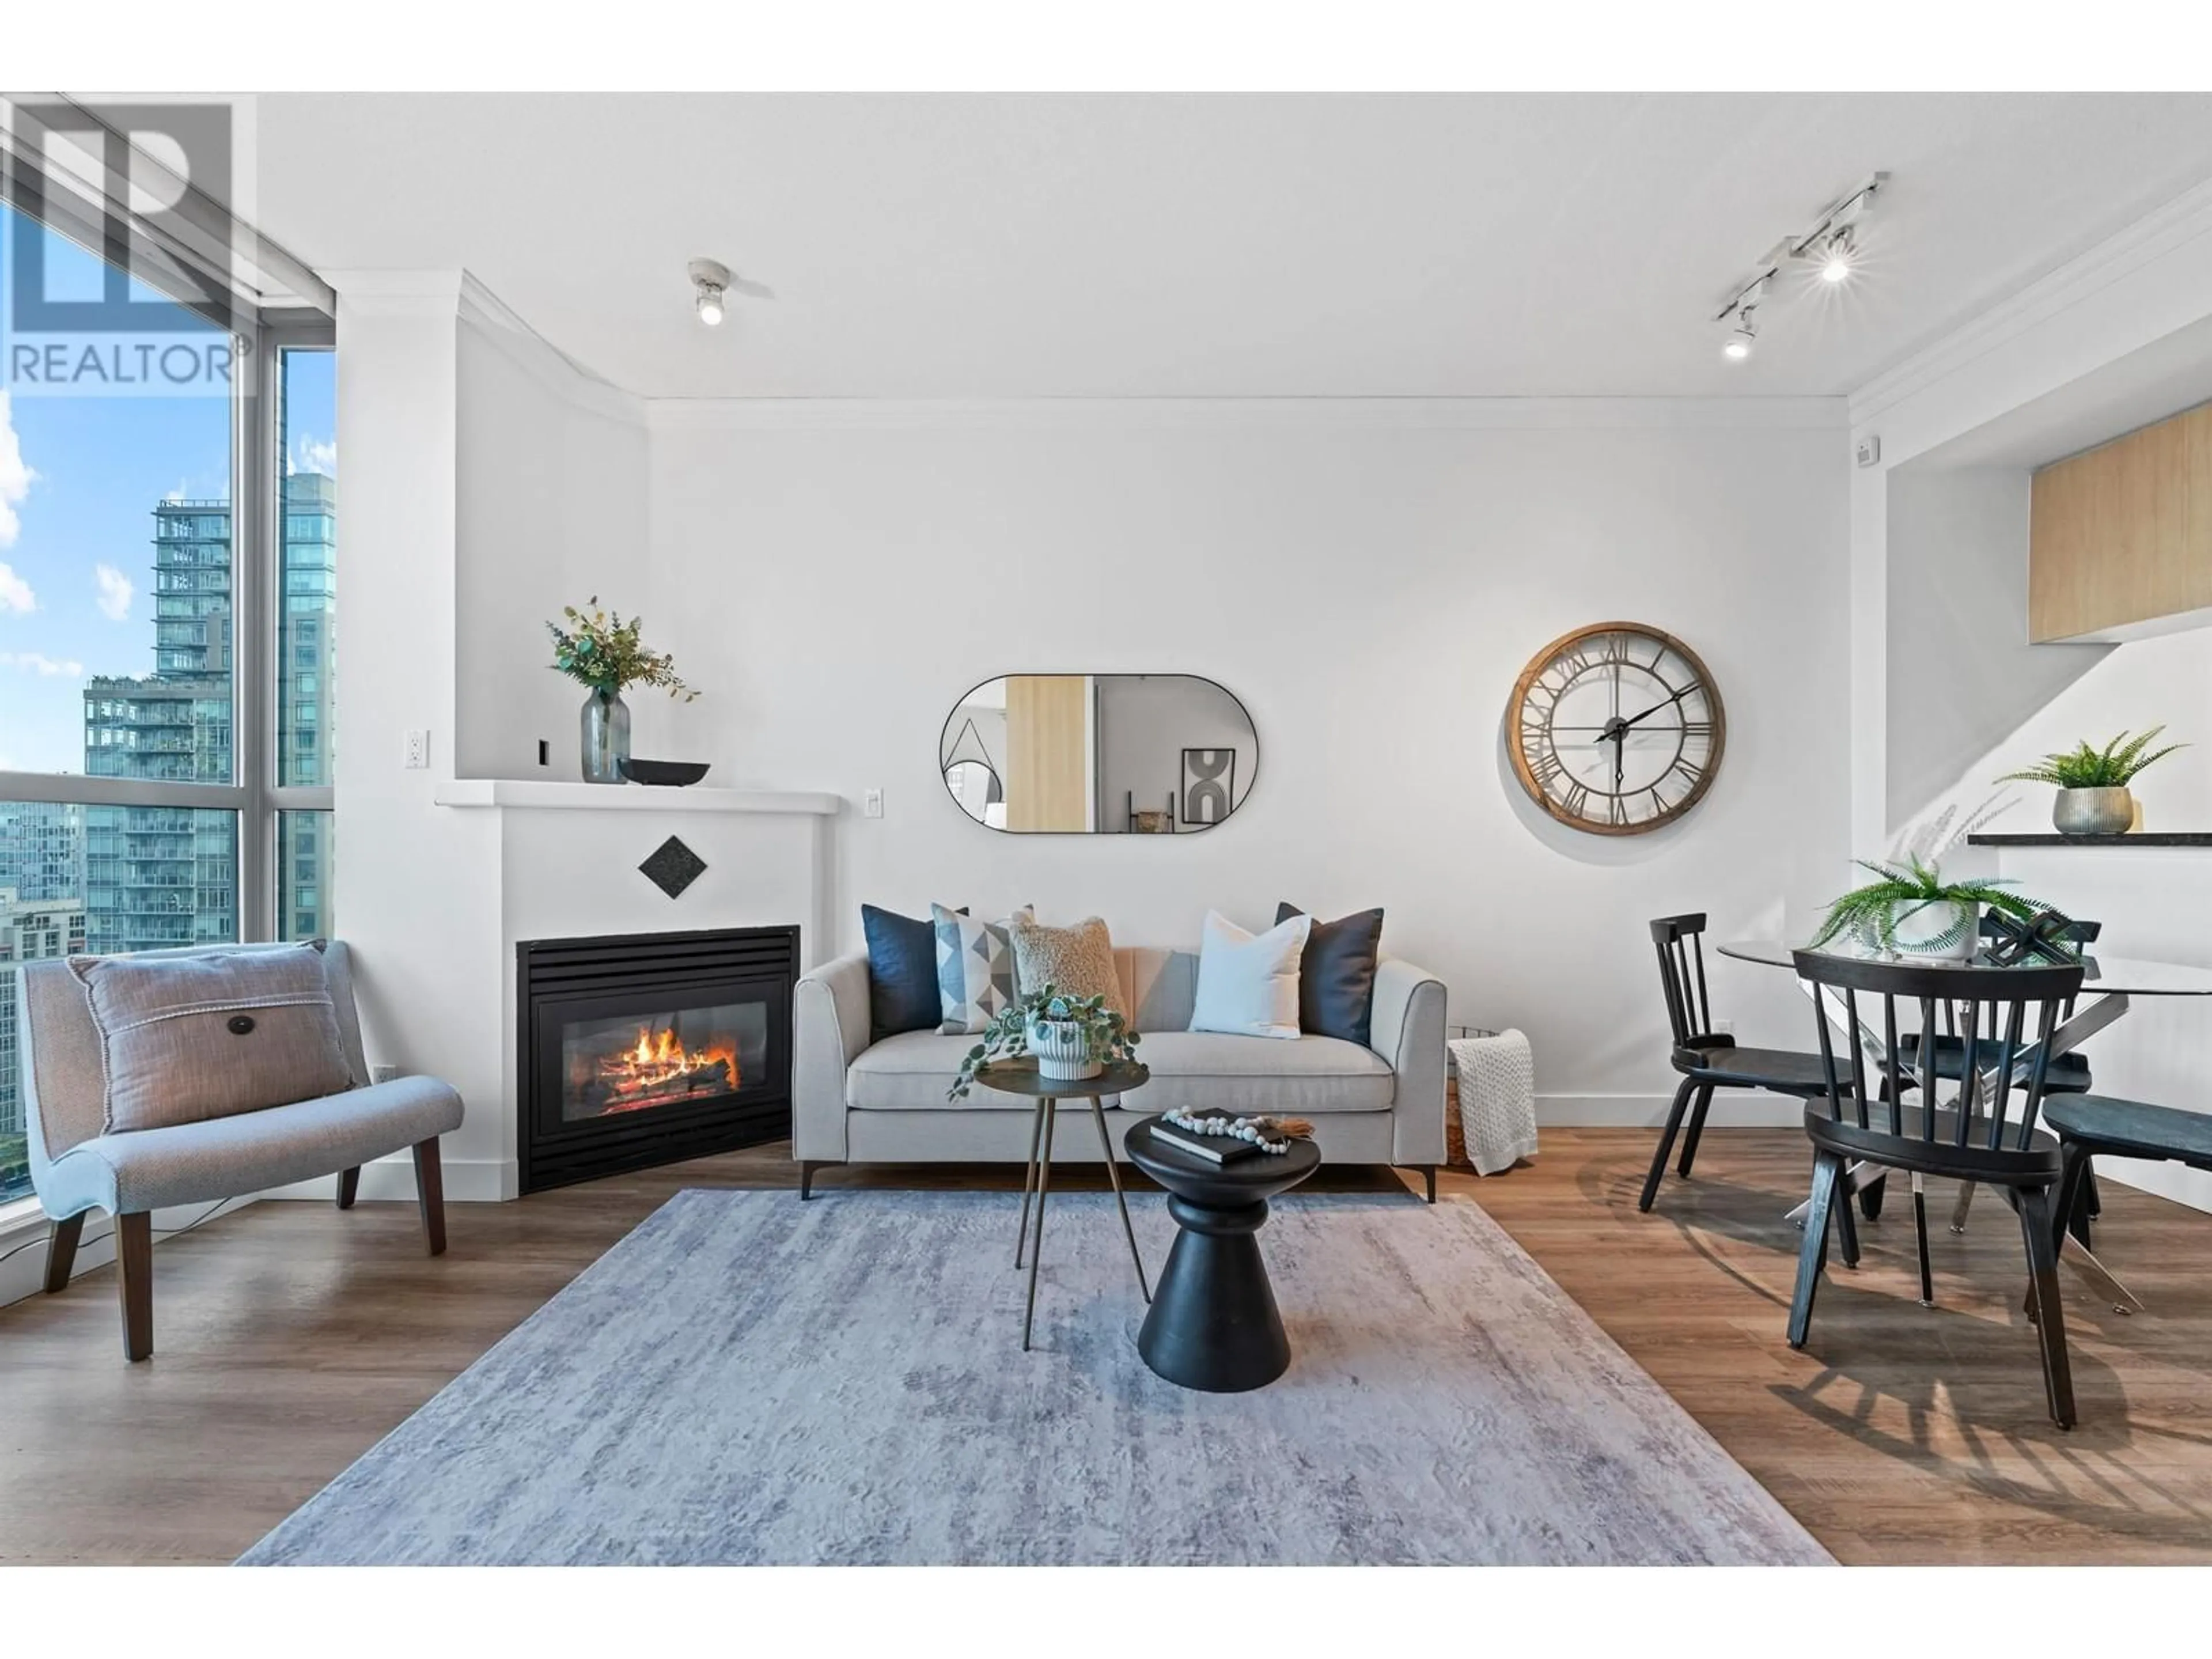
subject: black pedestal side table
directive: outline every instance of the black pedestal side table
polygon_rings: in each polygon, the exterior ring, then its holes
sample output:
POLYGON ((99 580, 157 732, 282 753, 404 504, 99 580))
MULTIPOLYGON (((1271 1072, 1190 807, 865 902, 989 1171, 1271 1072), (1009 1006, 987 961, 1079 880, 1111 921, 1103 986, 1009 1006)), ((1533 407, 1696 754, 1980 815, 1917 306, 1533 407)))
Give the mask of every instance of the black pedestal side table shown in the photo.
POLYGON ((1030 1273, 1022 1342, 1024 1352, 1030 1350, 1039 1261, 1041 1256, 1056 1106, 1062 1100, 1088 1098, 1141 1291, 1148 1303, 1151 1297, 1132 1227, 1100 1097, 1130 1092, 1149 1081, 1149 1068, 1133 1061, 1109 1064, 1096 1077, 1079 1079, 1042 1076, 1033 1056, 994 1063, 974 1080, 999 1091, 1035 1097, 1036 1101, 1014 1265, 1021 1267, 1025 1240, 1030 1249, 1030 1273), (1034 1240, 1028 1238, 1032 1194, 1035 1200, 1036 1231, 1034 1240))
POLYGON ((1260 1154, 1222 1166, 1158 1140, 1151 1133, 1158 1117, 1149 1117, 1128 1128, 1124 1146, 1133 1165, 1169 1191, 1169 1212, 1181 1226, 1139 1338, 1139 1353, 1155 1373, 1185 1388, 1210 1392, 1242 1392, 1267 1385, 1287 1370, 1291 1352, 1255 1237, 1268 1215, 1268 1200, 1304 1182, 1322 1166, 1318 1147, 1310 1139, 1295 1140, 1283 1155, 1260 1154))

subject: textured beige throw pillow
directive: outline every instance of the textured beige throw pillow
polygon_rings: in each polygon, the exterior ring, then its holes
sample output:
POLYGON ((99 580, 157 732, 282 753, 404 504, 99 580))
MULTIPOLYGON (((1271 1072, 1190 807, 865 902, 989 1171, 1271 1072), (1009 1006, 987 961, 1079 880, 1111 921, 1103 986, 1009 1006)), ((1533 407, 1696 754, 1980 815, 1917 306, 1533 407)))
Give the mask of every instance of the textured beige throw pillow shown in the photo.
POLYGON ((1127 1017, 1128 1011, 1120 986, 1109 933, 1103 919, 1093 916, 1066 928, 1042 926, 1028 915, 1018 915, 1012 919, 1009 930, 1015 953, 1018 989, 1024 996, 1050 983, 1059 993, 1082 997, 1101 996, 1109 1010, 1127 1017))
POLYGON ((109 1133, 143 1130, 213 1119, 337 1094, 353 1086, 319 951, 304 945, 290 948, 173 957, 71 958, 70 968, 84 986, 88 1008, 100 1032, 105 1077, 105 1127, 109 1133))

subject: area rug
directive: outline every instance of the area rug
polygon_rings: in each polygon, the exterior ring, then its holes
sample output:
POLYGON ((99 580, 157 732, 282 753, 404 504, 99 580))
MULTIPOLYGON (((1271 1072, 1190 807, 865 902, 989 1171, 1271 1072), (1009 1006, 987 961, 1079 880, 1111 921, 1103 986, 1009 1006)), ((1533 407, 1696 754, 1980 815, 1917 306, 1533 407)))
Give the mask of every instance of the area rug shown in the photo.
MULTIPOLYGON (((1295 1352, 1290 1371, 1270 1388, 1233 1396, 1188 1392, 1152 1374, 1133 1347, 1143 1311, 1110 1194, 1053 1198, 1031 1352, 1018 1346, 1026 1276, 1012 1267, 1018 1194, 845 1191, 803 1202, 789 1193, 687 1190, 678 1194, 246 1554, 251 1564, 900 1564, 1825 1563, 1823 1549, 1474 1204, 1358 1194, 1286 1198, 1260 1237, 1295 1352)), ((1174 1234, 1160 1197, 1133 1198, 1145 1260, 1156 1273, 1174 1234)))

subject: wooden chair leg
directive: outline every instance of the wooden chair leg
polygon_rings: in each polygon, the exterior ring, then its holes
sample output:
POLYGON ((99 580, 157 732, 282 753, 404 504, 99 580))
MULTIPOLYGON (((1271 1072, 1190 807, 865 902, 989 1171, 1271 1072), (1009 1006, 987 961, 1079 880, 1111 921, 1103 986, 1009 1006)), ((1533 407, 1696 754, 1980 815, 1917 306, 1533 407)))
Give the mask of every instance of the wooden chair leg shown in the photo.
POLYGON ((1708 1084, 1698 1090, 1689 1115, 1677 1170, 1678 1176, 1686 1180, 1690 1176, 1715 1087, 1708 1084))
POLYGON ((1861 1214, 1868 1220, 1878 1219, 1883 1208, 1887 1176, 1886 1172, 1860 1185, 1856 1194, 1861 1214))
POLYGON ((412 1148, 422 1227, 429 1255, 443 1255, 447 1248, 441 1167, 438 1139, 434 1137, 416 1144, 412 1148))
POLYGON ((2071 1430, 2076 1419, 2057 1267, 2057 1244, 2050 1189, 2029 1188, 2021 1190, 2019 1211, 2030 1267, 2038 1334, 2051 1413, 2058 1427, 2071 1430))
POLYGON ((76 1215, 52 1223, 44 1285, 45 1293, 56 1294, 67 1288, 70 1279, 74 1261, 82 1231, 86 1212, 81 1212, 76 1215))
POLYGON ((1923 1307, 1934 1307, 1931 1267, 1925 1197, 1922 1177, 1916 1175, 1911 1187, 1915 1216, 1917 1251, 1921 1289, 1921 1303, 1923 1307))
POLYGON ((1694 1079, 1685 1077, 1676 1092, 1649 1172, 1638 1202, 1638 1210, 1648 1212, 1651 1207, 1665 1171, 1674 1140, 1692 1096, 1700 1086, 1694 1079))
POLYGON ((1855 1194, 1846 1185, 1848 1171, 1838 1178, 1838 1190, 1842 1201, 1837 1205, 1832 1219, 1839 1255, 1845 1267, 1855 1271, 1860 1264, 1861 1252, 1853 1207, 1855 1194))
MULTIPOLYGON (((2094 1179, 2092 1156, 2087 1146, 2069 1141, 2062 1147, 2062 1170, 2054 1200, 2054 1224, 2072 1233, 2085 1249, 2093 1249, 2089 1234, 2088 1189, 2094 1179)), ((2054 1248, 2061 1247, 2054 1238, 2054 1248)))
POLYGON ((360 1172, 359 1165, 342 1170, 339 1175, 336 1202, 341 1211, 349 1210, 354 1206, 357 1196, 360 1172))
POLYGON ((126 1359, 134 1362, 148 1359, 152 1352, 152 1233, 150 1212, 120 1214, 114 1218, 118 1291, 126 1359))
POLYGON ((1793 1349, 1802 1349, 1807 1339, 1817 1285, 1825 1264, 1828 1232, 1843 1165, 1838 1156, 1824 1151, 1816 1153, 1809 1208, 1805 1221, 1798 1268, 1788 1327, 1788 1345, 1793 1349))

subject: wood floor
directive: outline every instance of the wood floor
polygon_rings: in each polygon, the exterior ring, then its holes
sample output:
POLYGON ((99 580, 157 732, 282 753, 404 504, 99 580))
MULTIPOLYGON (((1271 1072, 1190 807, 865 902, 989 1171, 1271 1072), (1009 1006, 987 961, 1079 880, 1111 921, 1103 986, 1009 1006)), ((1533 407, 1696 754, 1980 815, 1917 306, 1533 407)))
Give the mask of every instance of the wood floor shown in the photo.
MULTIPOLYGON (((2063 1435, 2045 1417, 2014 1219, 1995 1202, 1979 1205, 1965 1238, 1936 1228, 1937 1309, 1917 1306, 1909 1206, 1863 1229, 1865 1264, 1823 1288, 1808 1351, 1792 1354, 1781 1337, 1796 1235, 1779 1217, 1805 1188, 1808 1154, 1795 1130, 1709 1131, 1694 1182, 1669 1181, 1653 1215, 1632 1207, 1651 1138, 1640 1131, 1549 1131, 1538 1163, 1489 1182, 1447 1174, 1444 1200, 1475 1196, 1644 1367, 1845 1562, 2203 1562, 2212 1553, 2212 1218, 2107 1183, 2100 1255, 2150 1306, 2134 1318, 2116 1316, 2068 1275, 2066 1303, 2082 1425, 2063 1435)), ((236 1555, 458 1373, 679 1186, 787 1186, 794 1169, 777 1146, 495 1206, 455 1206, 448 1255, 422 1257, 412 1204, 260 1204, 162 1244, 156 1254, 155 1358, 132 1367, 119 1354, 112 1268, 84 1276, 66 1293, 0 1309, 0 1562, 222 1562, 236 1555)), ((869 1171, 878 1184, 1003 1187, 1006 1171, 869 1171)), ((864 1178, 833 1170, 817 1181, 823 1203, 864 1178)), ((1337 1187, 1393 1179, 1382 1171, 1341 1171, 1337 1187)))

